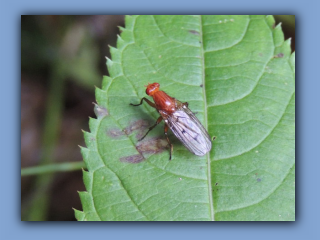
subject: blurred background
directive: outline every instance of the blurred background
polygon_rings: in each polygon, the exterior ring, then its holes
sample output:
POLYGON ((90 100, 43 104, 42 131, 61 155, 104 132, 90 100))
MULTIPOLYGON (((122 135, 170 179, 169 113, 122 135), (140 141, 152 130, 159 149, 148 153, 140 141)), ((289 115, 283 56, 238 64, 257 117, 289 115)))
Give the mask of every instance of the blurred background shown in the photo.
MULTIPOLYGON (((78 191, 85 191, 81 170, 84 166, 78 145, 85 147, 82 130, 89 131, 88 124, 88 117, 95 117, 93 107, 95 86, 100 87, 103 75, 108 75, 105 56, 111 58, 108 45, 116 47, 117 34, 120 34, 119 26, 124 27, 124 16, 120 15, 74 16, 37 16, 21 16, 21 169, 21 219, 25 221, 75 221, 73 208, 82 210, 78 191)), ((275 15, 276 23, 282 22, 285 39, 292 38, 292 49, 295 50, 295 17, 291 15, 275 15)))

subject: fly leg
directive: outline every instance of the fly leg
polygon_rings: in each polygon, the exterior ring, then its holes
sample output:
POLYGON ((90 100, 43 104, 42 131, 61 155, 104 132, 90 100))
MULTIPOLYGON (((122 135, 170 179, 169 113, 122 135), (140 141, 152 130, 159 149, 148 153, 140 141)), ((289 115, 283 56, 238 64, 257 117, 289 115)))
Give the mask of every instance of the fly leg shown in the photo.
POLYGON ((167 134, 168 128, 168 127, 165 123, 164 129, 164 133, 166 137, 168 143, 170 147, 170 155, 169 159, 170 161, 172 157, 173 147, 173 146, 169 139, 167 134))
POLYGON ((130 105, 134 106, 138 106, 142 104, 143 102, 143 100, 149 104, 147 105, 149 105, 154 108, 156 108, 155 104, 149 100, 147 98, 143 97, 140 102, 139 104, 134 104, 130 103, 130 105))
POLYGON ((143 140, 150 131, 155 127, 163 120, 162 116, 160 116, 157 120, 155 124, 149 128, 147 132, 143 137, 138 140, 139 141, 143 140))

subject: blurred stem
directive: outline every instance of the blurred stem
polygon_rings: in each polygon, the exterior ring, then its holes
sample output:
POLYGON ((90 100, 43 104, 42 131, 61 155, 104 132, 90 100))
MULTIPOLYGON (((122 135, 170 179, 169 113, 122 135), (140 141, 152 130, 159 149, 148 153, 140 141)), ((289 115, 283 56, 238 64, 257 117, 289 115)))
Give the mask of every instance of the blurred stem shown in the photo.
POLYGON ((72 171, 81 169, 86 167, 85 163, 81 161, 82 162, 71 162, 52 164, 48 164, 41 166, 30 167, 21 169, 21 176, 37 175, 56 172, 72 171))
MULTIPOLYGON (((63 67, 58 60, 54 68, 53 66, 50 82, 49 92, 47 100, 46 110, 43 133, 42 140, 42 153, 40 159, 42 159, 39 165, 44 165, 53 162, 54 149, 58 139, 58 135, 60 131, 60 127, 62 112, 62 106, 64 95, 64 72, 63 67)), ((31 204, 27 211, 26 220, 31 221, 45 221, 47 213, 48 208, 49 194, 49 188, 53 177, 53 173, 48 173, 37 176, 35 183, 35 189, 31 204)))
MULTIPOLYGON (((46 110, 43 133, 42 140, 42 153, 40 157, 41 161, 39 165, 42 167, 53 162, 54 149, 58 140, 58 135, 61 129, 60 126, 62 114, 62 108, 64 100, 64 87, 65 89, 64 79, 69 75, 70 62, 72 62, 80 47, 85 34, 82 28, 75 25, 70 25, 66 31, 62 39, 57 56, 52 71, 48 96, 46 110)), ((50 187, 54 174, 53 172, 47 172, 36 177, 34 194, 31 200, 30 206, 27 210, 26 216, 22 215, 29 221, 45 221, 47 217, 50 193, 50 187)), ((52 42, 56 42, 55 38, 52 42)))

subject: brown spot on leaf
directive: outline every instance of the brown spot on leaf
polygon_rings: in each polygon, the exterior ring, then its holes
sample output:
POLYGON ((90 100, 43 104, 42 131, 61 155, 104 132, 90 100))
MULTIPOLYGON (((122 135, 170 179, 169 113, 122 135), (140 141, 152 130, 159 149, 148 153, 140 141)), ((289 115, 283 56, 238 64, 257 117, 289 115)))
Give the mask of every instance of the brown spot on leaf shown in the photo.
POLYGON ((119 129, 114 128, 112 129, 108 129, 107 131, 107 135, 113 138, 117 138, 117 137, 125 135, 125 133, 119 129))
POLYGON ((167 144, 167 142, 165 139, 157 138, 153 138, 142 142, 139 142, 136 146, 137 151, 141 154, 132 155, 120 158, 119 160, 122 162, 131 163, 139 163, 145 160, 144 155, 145 154, 154 154, 162 152, 166 148, 167 144))
POLYGON ((196 35, 199 35, 200 33, 198 31, 194 30, 189 30, 189 33, 196 35))
MULTIPOLYGON (((141 119, 139 120, 138 120, 134 122, 124 129, 125 134, 129 135, 134 131, 142 129, 144 129, 150 125, 147 121, 141 119)), ((136 138, 140 139, 138 138, 141 138, 137 136, 139 136, 143 133, 142 132, 141 130, 137 135, 136 138)))
POLYGON ((143 141, 144 142, 139 142, 136 148, 141 154, 144 153, 146 153, 153 154, 162 152, 166 148, 168 144, 166 140, 158 137, 154 138, 153 138, 143 141))
POLYGON ((144 159, 144 157, 140 154, 135 154, 137 155, 126 156, 128 157, 123 157, 119 159, 121 161, 119 162, 132 163, 139 163, 143 161, 144 159))
POLYGON ((282 53, 278 53, 278 54, 273 57, 276 58, 283 58, 284 56, 284 54, 282 53))
POLYGON ((142 140, 143 136, 144 138, 145 133, 141 131, 137 133, 135 137, 137 138, 135 139, 142 140))
POLYGON ((203 87, 203 84, 200 84, 200 87, 203 87))

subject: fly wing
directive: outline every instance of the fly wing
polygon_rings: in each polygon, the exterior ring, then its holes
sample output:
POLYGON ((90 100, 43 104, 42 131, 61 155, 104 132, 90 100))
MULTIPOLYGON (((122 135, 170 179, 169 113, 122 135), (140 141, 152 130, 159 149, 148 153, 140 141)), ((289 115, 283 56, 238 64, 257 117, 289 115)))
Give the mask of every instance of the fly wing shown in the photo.
POLYGON ((211 150, 212 143, 211 142, 210 137, 208 133, 197 118, 187 106, 183 106, 183 107, 169 115, 166 119, 167 124, 174 134, 184 145, 188 150, 196 155, 200 156, 204 155, 211 150))

